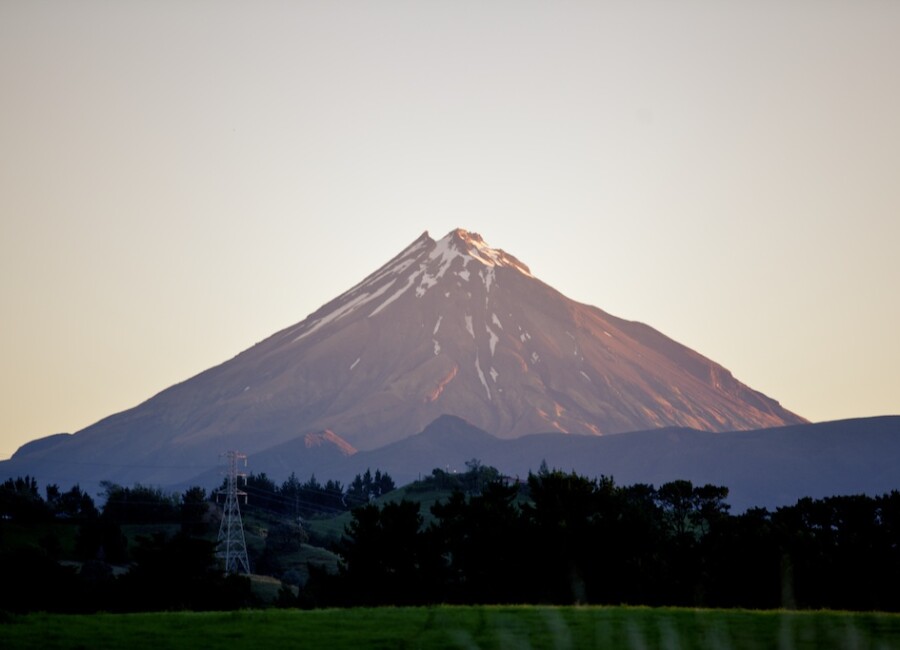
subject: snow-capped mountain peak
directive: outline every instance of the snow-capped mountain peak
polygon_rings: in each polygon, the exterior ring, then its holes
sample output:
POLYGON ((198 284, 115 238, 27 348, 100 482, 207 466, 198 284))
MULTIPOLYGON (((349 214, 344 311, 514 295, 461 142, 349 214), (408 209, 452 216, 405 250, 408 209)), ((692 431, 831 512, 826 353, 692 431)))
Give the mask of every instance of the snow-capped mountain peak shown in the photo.
POLYGON ((510 268, 529 278, 533 277, 528 267, 513 256, 500 249, 490 248, 479 234, 458 228, 435 242, 426 231, 390 261, 346 292, 310 315, 308 319, 292 330, 296 342, 313 334, 329 323, 344 319, 351 314, 365 313, 370 317, 377 316, 403 296, 409 294, 421 298, 449 274, 464 283, 481 281, 488 293, 495 282, 494 270, 499 267, 510 268))
POLYGON ((495 249, 486 244, 480 234, 459 228, 452 231, 436 243, 436 249, 444 253, 450 249, 455 250, 484 265, 490 267, 503 266, 513 268, 528 276, 532 276, 529 268, 513 256, 500 249, 495 249))
POLYGON ((425 232, 375 272, 304 319, 221 364, 164 391, 131 410, 116 414, 66 439, 66 452, 73 461, 88 463, 93 457, 141 457, 143 463, 203 463, 212 449, 240 448, 250 455, 303 441, 303 448, 345 455, 352 449, 369 450, 412 436, 443 414, 457 415, 501 439, 543 432, 602 435, 674 425, 716 431, 766 427, 804 421, 769 398, 738 382, 728 370, 643 324, 626 321, 570 299, 538 279, 514 256, 489 246, 477 233, 457 229, 436 241, 425 232), (307 437, 327 430, 330 435, 307 437))

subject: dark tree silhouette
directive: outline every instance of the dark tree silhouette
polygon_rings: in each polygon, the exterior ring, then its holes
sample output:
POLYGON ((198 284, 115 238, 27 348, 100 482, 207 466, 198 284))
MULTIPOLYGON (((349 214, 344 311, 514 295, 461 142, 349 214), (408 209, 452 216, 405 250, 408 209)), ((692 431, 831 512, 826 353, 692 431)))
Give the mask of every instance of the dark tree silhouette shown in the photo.
POLYGON ((486 603, 513 602, 520 598, 530 582, 529 572, 522 569, 531 561, 520 550, 524 548, 524 530, 521 513, 515 503, 519 488, 494 482, 486 485, 481 493, 467 498, 461 491, 455 491, 447 502, 434 504, 431 511, 437 520, 429 529, 429 548, 437 550, 443 559, 442 563, 432 566, 443 575, 447 591, 446 599, 456 602, 479 602, 486 603))
POLYGON ((420 579, 422 558, 426 551, 420 531, 422 521, 418 503, 404 500, 399 502, 389 502, 380 509, 373 504, 354 509, 352 520, 340 545, 340 550, 345 563, 344 580, 347 587, 346 595, 352 604, 416 604, 427 601, 426 586, 420 579))

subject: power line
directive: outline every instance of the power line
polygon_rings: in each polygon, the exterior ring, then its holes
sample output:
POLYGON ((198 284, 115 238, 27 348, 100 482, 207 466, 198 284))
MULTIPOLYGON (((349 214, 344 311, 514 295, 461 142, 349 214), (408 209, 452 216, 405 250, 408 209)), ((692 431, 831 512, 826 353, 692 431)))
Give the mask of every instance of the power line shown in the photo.
POLYGON ((228 463, 226 497, 223 516, 218 535, 218 542, 217 555, 223 559, 226 573, 240 573, 242 568, 244 573, 250 574, 249 563, 242 521, 239 506, 238 497, 242 496, 246 499, 247 493, 237 489, 237 481, 240 476, 246 479, 246 474, 237 472, 237 460, 244 460, 246 465, 246 455, 235 451, 229 451, 226 455, 228 463))

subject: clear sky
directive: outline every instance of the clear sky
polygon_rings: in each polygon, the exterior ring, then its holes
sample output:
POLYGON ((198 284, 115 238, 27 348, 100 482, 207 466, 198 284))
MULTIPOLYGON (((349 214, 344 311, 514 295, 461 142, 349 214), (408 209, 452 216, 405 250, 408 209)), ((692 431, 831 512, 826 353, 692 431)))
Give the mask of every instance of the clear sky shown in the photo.
POLYGON ((526 0, 158 2, 0 0, 0 459, 28 440, 61 431, 74 432, 226 359, 304 316, 353 285, 427 230, 436 238, 460 226, 517 256, 539 277, 574 299, 652 326, 729 368, 736 377, 813 421, 900 413, 900 3, 895 0, 533 2, 526 0))

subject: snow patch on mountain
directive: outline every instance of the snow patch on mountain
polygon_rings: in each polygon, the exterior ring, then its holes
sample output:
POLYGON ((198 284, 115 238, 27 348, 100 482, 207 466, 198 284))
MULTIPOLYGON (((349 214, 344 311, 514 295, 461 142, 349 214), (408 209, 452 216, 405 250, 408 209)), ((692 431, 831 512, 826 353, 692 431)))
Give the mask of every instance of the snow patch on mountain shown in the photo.
POLYGON ((456 258, 465 258, 464 254, 452 245, 452 237, 449 235, 436 242, 433 250, 429 253, 427 263, 430 265, 436 261, 439 263, 439 268, 435 278, 441 278, 450 267, 456 258))
POLYGON ((480 360, 478 355, 476 352, 475 364, 477 373, 480 380, 486 391, 488 400, 492 401, 491 391, 489 387, 484 373, 481 368, 480 364, 480 360))
POLYGON ((363 287, 376 284, 383 278, 393 274, 398 275, 415 263, 419 250, 427 248, 432 242, 426 231, 414 242, 400 253, 383 267, 371 275, 365 278, 359 283, 343 294, 346 295, 351 295, 363 287))
MULTIPOLYGON (((383 267, 346 292, 336 302, 346 301, 328 314, 306 324, 307 329, 299 334, 294 341, 305 338, 326 325, 337 320, 382 296, 392 287, 396 290, 383 302, 370 312, 368 316, 374 316, 382 312, 415 285, 415 295, 420 298, 438 284, 457 259, 461 259, 463 268, 455 273, 459 278, 467 282, 471 279, 471 270, 467 268, 470 262, 476 262, 484 268, 477 271, 488 293, 496 282, 495 269, 500 266, 512 268, 532 278, 529 268, 512 256, 499 249, 490 248, 477 233, 456 229, 436 242, 425 231, 423 235, 383 267), (376 291, 369 290, 380 285, 376 291)), ((450 292, 444 291, 445 298, 450 296, 450 292)))
POLYGON ((489 340, 489 344, 492 356, 494 356, 496 346, 499 340, 499 336, 492 331, 490 327, 486 326, 486 330, 490 338, 489 340))
POLYGON ((420 297, 424 296, 427 291, 438 283, 438 277, 424 274, 422 279, 419 285, 416 290, 416 296, 420 297))
POLYGON ((489 293, 494 280, 494 268, 488 268, 486 273, 484 274, 479 273, 485 285, 486 292, 489 293))
POLYGON ((376 284, 382 279, 388 276, 401 274, 415 263, 415 258, 400 260, 395 264, 386 267, 380 271, 374 274, 346 293, 351 293, 355 290, 362 287, 376 284))
POLYGON ((364 293, 351 300, 313 323, 312 327, 295 338, 294 342, 298 341, 312 334, 326 325, 352 312, 382 295, 394 284, 394 279, 373 293, 364 293))
MULTIPOLYGON (((372 311, 369 316, 375 316, 396 300, 405 292, 409 289, 418 277, 418 274, 412 274, 408 280, 406 285, 395 293, 384 302, 372 311)), ((393 284, 392 280, 391 284, 393 284)))

